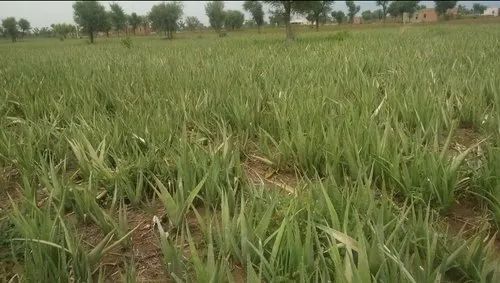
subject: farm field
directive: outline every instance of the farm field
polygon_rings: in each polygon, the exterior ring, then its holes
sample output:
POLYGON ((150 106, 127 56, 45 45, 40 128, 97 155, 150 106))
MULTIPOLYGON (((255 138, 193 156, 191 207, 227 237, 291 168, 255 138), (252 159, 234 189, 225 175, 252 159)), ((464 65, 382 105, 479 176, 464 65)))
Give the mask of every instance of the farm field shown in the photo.
POLYGON ((500 282, 500 61, 500 23, 467 25, 400 26, 359 29, 329 29, 299 32, 297 41, 285 42, 283 30, 254 33, 232 33, 221 39, 212 34, 182 34, 170 41, 154 37, 100 38, 91 46, 84 40, 26 40, 14 44, 0 40, 0 282, 18 282, 406 282, 500 282))

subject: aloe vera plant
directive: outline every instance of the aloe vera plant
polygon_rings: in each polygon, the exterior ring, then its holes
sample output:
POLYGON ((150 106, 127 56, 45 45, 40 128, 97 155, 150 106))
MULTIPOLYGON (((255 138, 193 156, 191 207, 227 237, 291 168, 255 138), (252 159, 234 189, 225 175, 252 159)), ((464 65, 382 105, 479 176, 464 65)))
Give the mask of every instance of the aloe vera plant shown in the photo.
POLYGON ((119 38, 104 39, 91 48, 77 40, 32 39, 12 44, 0 41, 0 197, 0 225, 0 266, 23 266, 22 270, 12 269, 0 281, 87 282, 116 280, 121 275, 124 281, 169 280, 180 282, 446 282, 498 282, 499 267, 494 238, 499 226, 500 102, 497 55, 499 31, 496 22, 456 26, 453 22, 429 26, 359 27, 327 26, 315 34, 297 26, 299 40, 285 45, 279 38, 279 29, 263 27, 261 35, 245 29, 223 39, 204 33, 179 32, 179 40, 166 43, 151 37, 134 38, 132 48, 124 48, 119 38), (98 239, 90 243, 82 230, 90 228, 98 239), (470 200, 474 207, 458 207, 463 199, 470 200), (142 250, 149 252, 150 260, 144 260, 142 250), (156 266, 144 268, 144 261, 156 266), (467 213, 454 215, 458 208, 467 213))

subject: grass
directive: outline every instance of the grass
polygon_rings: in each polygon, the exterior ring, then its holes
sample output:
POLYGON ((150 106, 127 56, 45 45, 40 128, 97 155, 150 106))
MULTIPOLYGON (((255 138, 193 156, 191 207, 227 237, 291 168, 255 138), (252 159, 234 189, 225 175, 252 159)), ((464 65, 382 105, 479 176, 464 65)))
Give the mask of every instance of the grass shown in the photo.
POLYGON ((499 226, 500 68, 496 60, 500 33, 497 22, 472 25, 444 25, 302 31, 297 42, 286 43, 278 29, 257 33, 231 33, 224 39, 208 33, 179 35, 178 40, 168 41, 150 37, 133 37, 127 40, 98 38, 96 45, 87 45, 84 40, 28 40, 14 44, 0 41, 0 185, 2 197, 0 251, 3 280, 55 282, 120 280, 128 282, 167 279, 175 281, 220 282, 334 281, 339 282, 499 282, 500 276, 497 234, 499 226), (455 228, 447 220, 464 199, 472 199, 475 207, 466 208, 484 219, 466 232, 467 225, 455 228))

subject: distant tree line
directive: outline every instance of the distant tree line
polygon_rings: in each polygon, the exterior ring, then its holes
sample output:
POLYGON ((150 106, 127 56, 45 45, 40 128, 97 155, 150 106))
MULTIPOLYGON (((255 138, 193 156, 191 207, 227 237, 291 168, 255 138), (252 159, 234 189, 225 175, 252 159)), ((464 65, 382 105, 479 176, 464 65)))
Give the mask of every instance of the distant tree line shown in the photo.
MULTIPOLYGON (((169 39, 173 39, 176 32, 180 30, 196 31, 205 28, 199 19, 193 16, 186 16, 183 22, 183 4, 179 1, 167 1, 154 5, 147 15, 140 15, 136 13, 126 14, 119 3, 111 3, 108 11, 99 1, 76 1, 73 5, 75 25, 59 23, 47 27, 31 29, 30 23, 25 19, 16 20, 12 17, 3 19, 0 34, 5 37, 10 37, 13 42, 30 33, 35 36, 56 36, 63 40, 70 36, 77 37, 83 33, 88 35, 92 44, 97 33, 101 32, 109 36, 111 32, 118 34, 131 32, 135 35, 139 28, 152 30, 164 35, 169 39)), ((225 35, 224 30, 236 30, 244 27, 257 27, 258 31, 265 25, 263 3, 265 3, 271 8, 268 12, 270 25, 279 26, 285 25, 286 39, 294 39, 291 21, 293 15, 303 15, 318 31, 320 24, 333 23, 342 24, 346 22, 353 23, 361 9, 353 0, 344 1, 347 7, 347 12, 332 9, 334 1, 292 1, 244 1, 242 9, 250 15, 250 19, 245 20, 245 16, 241 11, 233 10, 225 10, 224 1, 208 1, 205 5, 205 12, 209 20, 209 26, 221 36, 225 35)), ((394 18, 403 17, 404 14, 412 14, 427 7, 419 5, 419 1, 375 1, 379 9, 362 11, 361 18, 365 21, 386 21, 387 14, 394 18)), ((463 15, 482 14, 487 7, 477 3, 469 9, 462 5, 458 5, 458 14, 463 15)), ((458 1, 435 1, 435 11, 441 16, 446 14, 448 10, 456 7, 458 1)))
POLYGON ((484 5, 479 3, 474 3, 471 9, 466 8, 464 5, 459 5, 457 6, 458 10, 458 13, 461 15, 480 15, 484 13, 484 12, 487 8, 488 7, 484 5))
MULTIPOLYGON (((183 10, 183 4, 179 1, 167 1, 153 6, 147 15, 141 16, 134 13, 128 16, 124 12, 121 6, 117 3, 110 4, 110 11, 106 11, 104 6, 96 1, 76 1, 73 6, 74 12, 74 19, 77 24, 82 27, 82 30, 89 35, 90 42, 93 43, 96 32, 105 32, 108 36, 111 31, 119 33, 124 31, 128 25, 134 34, 141 25, 146 26, 157 32, 164 33, 167 39, 173 39, 175 32, 184 29, 192 31, 204 28, 204 27, 197 17, 189 16, 182 22, 183 10)), ((232 10, 224 11, 224 2, 220 1, 212 1, 206 3, 205 8, 206 13, 209 18, 210 25, 216 32, 220 33, 223 28, 233 30, 241 28, 244 24, 245 20, 244 14, 240 11, 232 10)), ((264 13, 262 5, 259 1, 245 1, 244 5, 244 9, 250 13, 257 27, 260 29, 264 22, 264 13)))
POLYGON ((9 17, 2 20, 2 26, 0 32, 1 32, 3 36, 10 37, 12 41, 12 42, 16 42, 19 37, 23 38, 31 29, 31 25, 29 21, 25 19, 22 18, 17 21, 14 17, 9 17))

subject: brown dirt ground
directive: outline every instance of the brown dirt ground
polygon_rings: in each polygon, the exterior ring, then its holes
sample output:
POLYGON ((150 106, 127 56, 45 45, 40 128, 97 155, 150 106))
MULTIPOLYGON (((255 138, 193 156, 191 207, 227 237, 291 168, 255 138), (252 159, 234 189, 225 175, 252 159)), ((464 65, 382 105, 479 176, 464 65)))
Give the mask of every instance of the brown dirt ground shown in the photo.
POLYGON ((298 172, 286 171, 279 170, 272 167, 272 162, 262 157, 255 155, 249 155, 243 163, 243 166, 246 176, 251 183, 255 185, 269 185, 272 187, 276 187, 291 195, 297 195, 297 188, 299 184, 299 176, 298 172))
MULTIPOLYGON (((104 271, 106 282, 120 282, 125 271, 125 262, 132 259, 135 265, 136 277, 137 282, 173 282, 164 267, 158 232, 153 222, 153 215, 161 218, 166 214, 162 203, 154 203, 151 209, 144 210, 127 208, 127 219, 129 229, 137 228, 131 235, 131 246, 125 250, 120 244, 102 258, 99 266, 104 271)), ((23 196, 19 184, 19 173, 14 169, 9 167, 0 169, 0 216, 5 215, 12 208, 8 195, 15 201, 23 196)), ((83 223, 77 219, 73 212, 66 215, 68 221, 74 223, 82 243, 89 249, 95 247, 105 236, 101 228, 93 222, 83 223)), ((194 212, 190 210, 186 215, 186 222, 190 230, 191 235, 197 244, 203 245, 203 235, 200 229, 199 224, 194 212)), ((17 269, 22 267, 9 263, 1 263, 0 272, 4 275, 12 274, 6 278, 8 280, 17 273, 22 272, 17 269)), ((244 282, 246 275, 244 269, 235 263, 231 271, 235 282, 244 282)), ((182 245, 184 257, 189 258, 189 249, 188 244, 182 245)), ((202 217, 206 217, 204 208, 198 208, 198 212, 202 217)), ((39 203, 41 207, 44 203, 45 195, 41 193, 39 203)), ((96 269, 95 276, 100 272, 96 269)))
MULTIPOLYGON (((163 262, 163 255, 160 247, 158 230, 153 221, 153 217, 156 216, 161 219, 166 215, 162 203, 154 204, 154 208, 152 212, 147 212, 143 210, 133 209, 127 209, 127 216, 129 230, 139 226, 131 235, 131 248, 125 250, 120 247, 116 247, 101 259, 100 266, 105 268, 105 276, 109 282, 116 282, 121 281, 121 275, 125 273, 124 259, 134 259, 136 274, 136 280, 139 282, 173 282, 172 278, 168 275, 163 262)), ((94 223, 80 225, 77 229, 79 235, 80 233, 83 242, 87 245, 89 249, 93 247, 102 240, 105 236, 99 226, 94 223)), ((190 231, 190 234, 199 249, 204 245, 204 237, 195 214, 191 209, 186 214, 186 223, 190 231)), ((190 250, 187 242, 184 243, 177 241, 177 245, 182 249, 183 258, 190 258, 190 250)), ((244 278, 244 270, 235 265, 232 271, 234 278, 244 278)), ((198 213, 204 218, 208 217, 204 208, 197 208, 198 213)), ((180 241, 185 240, 181 237, 180 241)))
POLYGON ((479 133, 474 129, 470 127, 461 127, 457 129, 456 129, 455 133, 453 137, 453 141, 454 143, 462 145, 468 148, 469 147, 480 141, 481 137, 479 133))
POLYGON ((246 282, 246 273, 245 268, 239 265, 234 265, 233 268, 232 272, 232 276, 234 281, 234 283, 242 283, 246 282))
MULTIPOLYGON (((142 282, 170 282, 164 268, 162 261, 162 253, 159 244, 159 238, 155 227, 152 220, 154 215, 160 217, 165 214, 163 207, 159 204, 154 207, 153 212, 148 212, 136 209, 127 209, 127 216, 129 230, 138 227, 131 235, 131 248, 126 250, 119 246, 116 247, 101 259, 101 267, 105 268, 106 278, 112 282, 121 281, 121 275, 125 273, 123 258, 133 259, 136 266, 137 281, 142 282)), ((91 248, 101 241, 105 236, 99 226, 93 223, 78 226, 77 230, 83 242, 91 248)))
POLYGON ((15 200, 21 197, 22 195, 19 185, 18 186, 19 180, 19 172, 15 169, 11 167, 0 168, 0 216, 11 207, 11 203, 9 197, 15 200))
POLYGON ((450 209, 445 217, 447 223, 449 228, 450 228, 450 232, 458 234, 462 229, 465 235, 475 232, 482 226, 488 222, 488 218, 486 209, 478 204, 471 199, 461 199, 454 204, 450 209))
POLYGON ((471 236, 483 229, 487 229, 490 237, 495 237, 494 247, 497 251, 498 255, 500 259, 500 234, 495 227, 491 224, 491 220, 486 206, 481 204, 475 200, 470 198, 461 198, 451 208, 443 220, 450 234, 455 235, 461 234, 465 237, 471 236))
MULTIPOLYGON (((467 198, 463 197, 457 201, 444 218, 451 233, 456 234, 462 231, 466 237, 479 231, 481 228, 488 227, 492 236, 496 234, 495 246, 500 256, 500 233, 490 223, 487 207, 476 200, 472 198, 467 198)), ((483 139, 482 135, 471 125, 467 124, 463 124, 455 130, 451 140, 449 149, 451 154, 456 154, 464 151, 468 148, 475 145, 483 139)), ((465 161, 470 165, 480 166, 481 162, 482 152, 481 144, 474 148, 465 161), (475 163, 471 163, 475 160, 475 163)))
MULTIPOLYGON (((482 137, 480 133, 470 125, 464 124, 457 128, 453 134, 449 145, 448 152, 452 157, 462 152, 481 141, 482 137)), ((477 157, 482 155, 482 144, 473 148, 468 158, 472 158, 477 157)), ((443 144, 447 137, 447 133, 443 133, 441 139, 443 144)))
MULTIPOLYGON (((18 184, 19 182, 19 172, 15 169, 11 167, 0 168, 0 221, 7 217, 9 212, 12 207, 11 203, 11 199, 16 203, 22 196, 22 191, 18 184)), ((11 261, 0 261, 0 282, 19 282, 18 274, 22 274, 22 266, 11 261)), ((6 250, 1 247, 0 254, 9 254, 11 250, 6 250)))

